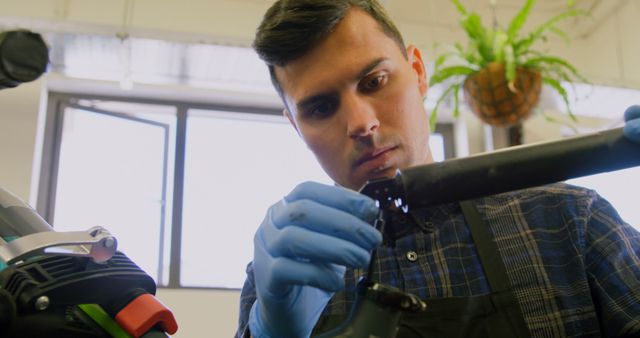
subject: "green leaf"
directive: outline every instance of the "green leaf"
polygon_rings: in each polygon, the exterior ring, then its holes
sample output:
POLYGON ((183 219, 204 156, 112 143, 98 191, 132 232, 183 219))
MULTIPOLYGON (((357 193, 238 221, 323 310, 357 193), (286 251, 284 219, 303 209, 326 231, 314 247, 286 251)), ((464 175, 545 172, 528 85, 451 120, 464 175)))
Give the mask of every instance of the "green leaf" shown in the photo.
POLYGON ((455 118, 459 117, 460 113, 459 108, 459 91, 461 86, 460 84, 456 84, 453 91, 454 102, 453 117, 455 118))
POLYGON ((507 44, 508 40, 507 34, 501 30, 497 30, 495 34, 493 42, 493 52, 495 59, 495 61, 500 63, 504 62, 505 56, 505 45, 507 44))
POLYGON ((509 25, 507 30, 507 34, 509 41, 514 41, 520 30, 524 24, 530 13, 532 7, 535 2, 534 0, 528 0, 525 4, 516 15, 512 20, 509 25))
POLYGON ((542 76, 545 77, 559 81, 557 82, 563 81, 569 84, 572 88, 574 92, 576 92, 575 87, 575 85, 570 76, 559 67, 553 67, 549 69, 548 69, 543 72, 542 71, 542 76))
MULTIPOLYGON (((435 126, 437 121, 437 112, 441 103, 445 100, 448 95, 453 91, 455 92, 457 97, 457 93, 456 87, 460 88, 460 83, 456 84, 451 84, 441 95, 438 99, 434 108, 431 113, 429 120, 430 130, 435 130, 435 126)), ((458 110, 458 99, 456 98, 454 101, 454 111, 458 110)))
POLYGON ((555 16, 544 23, 532 32, 525 38, 519 41, 514 45, 516 54, 521 54, 530 48, 533 43, 542 38, 544 33, 548 30, 555 26, 555 24, 570 17, 584 14, 584 11, 575 10, 571 10, 555 16))
POLYGON ((565 41, 565 43, 569 44, 571 40, 569 36, 565 32, 561 30, 556 27, 550 27, 549 30, 550 31, 557 35, 565 41))
POLYGON ((567 92, 562 86, 559 81, 556 80, 546 76, 543 76, 542 79, 544 83, 549 85, 550 86, 557 92, 560 94, 567 108, 568 113, 570 117, 573 121, 577 121, 577 119, 573 113, 571 109, 568 97, 568 93, 567 92))
POLYGON ((442 67, 448 63, 453 64, 460 64, 474 68, 472 64, 467 60, 467 56, 459 44, 453 48, 449 48, 449 51, 439 54, 435 61, 434 66, 434 72, 438 72, 442 67))
POLYGON ((505 76, 508 82, 511 82, 515 80, 516 72, 516 65, 514 51, 512 45, 507 45, 505 48, 505 76))
POLYGON ((542 69, 555 66, 562 67, 566 68, 574 77, 583 82, 588 82, 577 70, 576 68, 567 61, 561 58, 552 56, 546 56, 543 55, 530 59, 522 65, 529 68, 537 68, 542 69))
POLYGON ((461 19, 461 25, 464 30, 471 39, 477 42, 481 42, 486 34, 486 30, 482 24, 481 19, 479 15, 475 13, 470 13, 472 14, 467 15, 461 19))
POLYGON ((429 84, 431 86, 442 82, 451 77, 456 76, 466 76, 477 71, 467 66, 450 66, 452 67, 447 67, 440 70, 432 74, 429 84))
POLYGON ((543 112, 543 116, 547 122, 555 123, 559 121, 555 118, 549 115, 545 112, 543 112))
POLYGON ((581 10, 570 10, 559 14, 553 17, 538 27, 534 32, 534 34, 541 34, 549 28, 554 26, 561 21, 569 18, 585 14, 585 12, 581 10))
MULTIPOLYGON (((564 123, 549 115, 545 112, 543 110, 542 115, 546 121, 552 123, 560 124, 569 128, 572 129, 573 133, 577 135, 579 132, 578 128, 574 125, 568 123, 564 123)), ((573 119, 574 122, 576 122, 576 119, 573 119)))
POLYGON ((484 61, 489 62, 493 60, 493 51, 492 32, 487 30, 483 25, 480 16, 474 12, 461 19, 461 24, 470 39, 476 46, 475 50, 478 52, 483 62, 484 61))
POLYGON ((565 72, 564 72, 562 68, 555 66, 556 67, 551 67, 544 70, 543 72, 544 76, 546 76, 555 79, 559 81, 563 81, 571 83, 573 85, 571 77, 565 72))
MULTIPOLYGON (((571 86, 574 93, 577 92, 576 88, 576 84, 574 80, 571 75, 567 74, 564 70, 565 68, 557 66, 553 66, 543 72, 543 76, 558 80, 559 81, 564 81, 571 86)), ((577 79, 579 79, 586 83, 590 83, 585 79, 581 77, 577 79)))
POLYGON ((455 52, 448 52, 438 56, 438 57, 435 62, 435 69, 437 69, 445 63, 445 61, 456 54, 455 52))
POLYGON ((457 9, 461 14, 465 15, 467 14, 467 10, 466 9, 459 1, 460 0, 451 0, 451 2, 455 5, 457 9))
POLYGON ((437 123, 437 111, 438 107, 436 106, 432 111, 430 116, 429 119, 429 127, 431 131, 434 131, 437 123))
POLYGON ((468 50, 467 54, 467 58, 471 63, 481 65, 484 63, 482 57, 478 51, 479 47, 477 41, 471 40, 470 39, 469 44, 467 50, 468 50))
POLYGON ((471 59, 469 57, 468 53, 467 53, 459 42, 457 42, 454 44, 454 48, 467 62, 472 63, 473 63, 471 59))

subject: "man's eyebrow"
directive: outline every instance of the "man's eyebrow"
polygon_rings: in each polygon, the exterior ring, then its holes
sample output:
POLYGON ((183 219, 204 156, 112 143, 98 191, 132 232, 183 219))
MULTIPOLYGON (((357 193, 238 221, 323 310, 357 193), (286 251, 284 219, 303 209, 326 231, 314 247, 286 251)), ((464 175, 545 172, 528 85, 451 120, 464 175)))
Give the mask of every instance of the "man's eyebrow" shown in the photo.
MULTIPOLYGON (((325 92, 310 96, 300 101, 296 106, 298 111, 303 110, 304 108, 312 105, 316 102, 321 101, 335 97, 338 93, 330 92, 325 92)), ((388 59, 385 57, 380 57, 375 59, 369 63, 360 70, 355 77, 355 80, 358 81, 364 77, 381 63, 388 59)))
POLYGON ((375 59, 368 64, 364 67, 362 69, 356 76, 355 80, 359 80, 364 77, 381 63, 387 60, 387 58, 385 57, 380 57, 375 59))

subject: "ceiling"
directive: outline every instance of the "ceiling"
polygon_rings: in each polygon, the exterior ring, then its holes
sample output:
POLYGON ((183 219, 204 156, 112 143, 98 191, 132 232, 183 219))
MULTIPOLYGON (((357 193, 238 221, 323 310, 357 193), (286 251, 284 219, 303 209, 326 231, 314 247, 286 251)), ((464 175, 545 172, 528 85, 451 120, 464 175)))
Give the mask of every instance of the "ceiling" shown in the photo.
MULTIPOLYGON (((0 15, 0 25, 7 27, 15 24, 16 17, 24 25, 43 30, 99 32, 100 25, 121 29, 127 25, 138 29, 137 35, 146 37, 161 36, 165 38, 173 32, 186 33, 183 37, 175 36, 169 40, 189 40, 189 35, 198 34, 206 39, 206 35, 231 36, 241 41, 248 40, 252 37, 255 27, 264 12, 275 0, 189 0, 178 2, 171 0, 117 0, 105 2, 101 0, 12 0, 0 0, 3 11, 0 15)), ((404 27, 419 27, 425 29, 460 31, 458 24, 460 16, 451 1, 443 0, 380 0, 402 31, 404 27)), ((588 37, 607 19, 632 0, 572 0, 576 7, 588 13, 588 17, 567 20, 561 27, 573 38, 588 37)), ((506 26, 525 0, 459 0, 470 10, 477 11, 486 23, 494 18, 499 25, 506 26), (495 2, 495 10, 490 4, 495 2)), ((568 0, 537 0, 524 28, 533 27, 566 10, 568 0)))
MULTIPOLYGON (((460 17, 451 1, 443 0, 379 0, 387 9, 396 22, 400 25, 405 24, 418 24, 442 28, 458 28, 457 23, 460 17)), ((584 37, 590 34, 605 20, 624 6, 629 0, 573 0, 573 7, 582 10, 588 14, 588 20, 576 20, 568 22, 564 27, 572 37, 584 37)), ((484 18, 493 18, 495 13, 495 17, 500 25, 506 25, 513 16, 524 4, 525 0, 461 0, 461 3, 469 9, 478 12, 484 18), (491 2, 495 2, 495 11, 492 6, 491 2)), ((541 22, 568 9, 570 0, 540 0, 536 1, 529 19, 529 26, 541 22)), ((257 3, 267 6, 275 1, 271 0, 239 0, 243 2, 257 3)))
MULTIPOLYGON (((460 17, 454 6, 450 1, 438 0, 385 0, 385 5, 394 18, 402 22, 412 22, 445 27, 455 27, 460 17)), ((599 24, 625 5, 628 0, 575 0, 574 7, 588 13, 588 19, 569 20, 565 27, 568 33, 574 37, 589 35, 599 24)), ((495 0, 495 11, 491 4, 492 0, 461 0, 464 6, 481 14, 482 18, 495 18, 500 26, 506 26, 515 13, 523 6, 525 0, 495 0)), ((567 0, 540 0, 535 3, 528 21, 529 26, 540 23, 568 9, 567 0)))

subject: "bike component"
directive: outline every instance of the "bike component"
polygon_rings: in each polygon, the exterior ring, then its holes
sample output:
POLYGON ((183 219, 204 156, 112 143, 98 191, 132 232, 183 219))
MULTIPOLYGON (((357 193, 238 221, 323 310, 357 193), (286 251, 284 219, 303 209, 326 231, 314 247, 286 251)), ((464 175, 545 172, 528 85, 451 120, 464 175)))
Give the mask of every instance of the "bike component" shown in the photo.
POLYGON ((597 133, 561 140, 514 147, 489 153, 408 168, 398 172, 395 178, 374 180, 366 183, 360 191, 364 194, 378 200, 381 205, 390 206, 396 204, 405 212, 409 208, 422 207, 476 198, 514 190, 537 186, 589 175, 628 168, 640 165, 640 145, 631 141, 624 137, 622 127, 597 133))

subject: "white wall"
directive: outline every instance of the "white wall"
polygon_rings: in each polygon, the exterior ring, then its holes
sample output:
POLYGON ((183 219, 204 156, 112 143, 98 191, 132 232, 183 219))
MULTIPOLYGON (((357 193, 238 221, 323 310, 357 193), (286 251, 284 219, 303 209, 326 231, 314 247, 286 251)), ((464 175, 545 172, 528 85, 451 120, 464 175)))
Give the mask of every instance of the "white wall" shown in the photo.
POLYGON ((31 186, 31 180, 40 98, 42 87, 42 81, 37 81, 11 89, 0 90, 0 185, 28 202, 31 186))
POLYGON ((628 1, 625 6, 602 22, 598 29, 590 32, 588 36, 576 39, 568 44, 555 41, 549 45, 553 52, 568 59, 591 81, 599 84, 635 88, 640 88, 640 65, 637 56, 640 51, 640 39, 637 33, 637 21, 634 21, 634 15, 640 15, 640 1, 628 1))
POLYGON ((183 289, 159 289, 157 293, 157 298, 170 308, 173 312, 179 325, 179 330, 173 337, 193 338, 206 337, 214 338, 221 337, 232 337, 236 330, 239 308, 239 291, 183 289))

